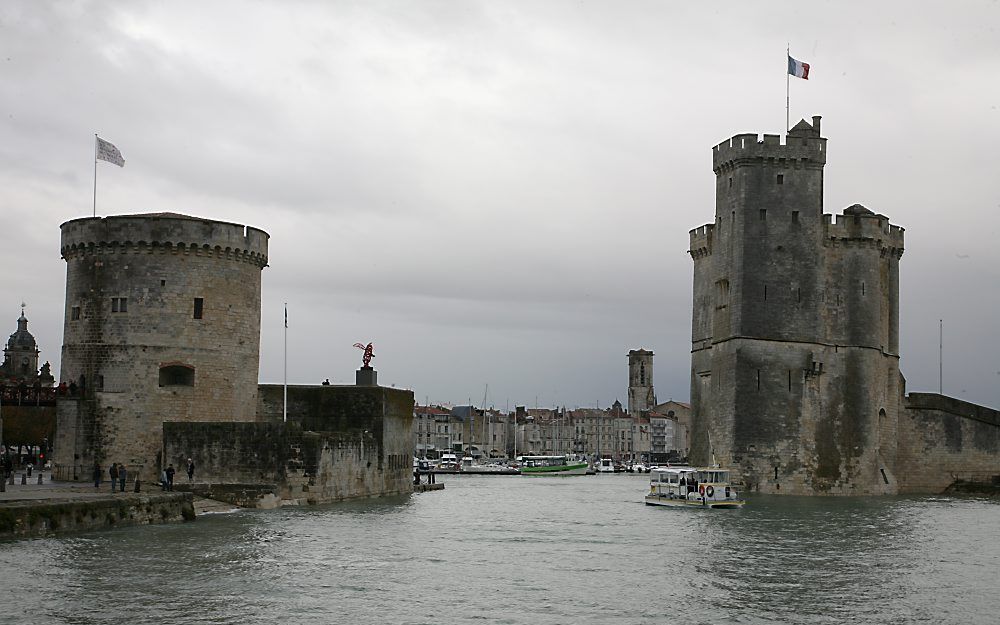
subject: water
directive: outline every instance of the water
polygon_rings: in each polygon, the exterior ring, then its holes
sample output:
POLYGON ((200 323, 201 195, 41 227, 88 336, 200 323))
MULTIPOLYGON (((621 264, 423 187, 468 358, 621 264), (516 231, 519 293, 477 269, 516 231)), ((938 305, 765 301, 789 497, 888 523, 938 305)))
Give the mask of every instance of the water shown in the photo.
POLYGON ((0 544, 0 623, 147 624, 190 623, 429 623, 444 625, 467 623, 568 624, 591 623, 995 623, 1000 612, 1000 502, 949 498, 829 498, 753 497, 741 511, 676 510, 642 505, 646 476, 606 475, 568 478, 446 477, 447 490, 401 498, 203 517, 191 524, 120 529, 77 536, 0 544))

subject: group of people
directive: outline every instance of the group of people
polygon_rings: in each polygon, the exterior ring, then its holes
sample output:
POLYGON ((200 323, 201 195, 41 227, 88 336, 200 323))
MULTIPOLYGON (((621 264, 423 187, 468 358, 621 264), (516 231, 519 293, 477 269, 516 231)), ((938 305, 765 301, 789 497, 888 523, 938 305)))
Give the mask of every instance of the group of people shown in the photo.
MULTIPOLYGON (((116 491, 116 486, 121 492, 125 492, 125 487, 128 476, 128 471, 126 467, 123 463, 113 463, 108 471, 110 477, 111 489, 112 494, 116 491)), ((95 488, 99 488, 102 480, 103 472, 100 464, 95 463, 93 474, 95 488)), ((134 479, 135 489, 138 493, 139 487, 139 481, 137 475, 134 479)))
MULTIPOLYGON (((113 463, 108 470, 111 484, 111 492, 116 492, 116 484, 121 492, 125 492, 125 487, 128 476, 128 471, 123 463, 113 463)), ((174 476, 176 471, 171 463, 161 472, 160 481, 161 489, 165 491, 173 491, 174 476)), ((95 489, 100 487, 103 475, 103 471, 99 463, 95 463, 93 473, 95 489)), ((188 458, 186 470, 189 482, 193 481, 195 466, 192 458, 188 458)), ((135 492, 139 492, 139 484, 138 475, 134 478, 135 486, 135 492)))

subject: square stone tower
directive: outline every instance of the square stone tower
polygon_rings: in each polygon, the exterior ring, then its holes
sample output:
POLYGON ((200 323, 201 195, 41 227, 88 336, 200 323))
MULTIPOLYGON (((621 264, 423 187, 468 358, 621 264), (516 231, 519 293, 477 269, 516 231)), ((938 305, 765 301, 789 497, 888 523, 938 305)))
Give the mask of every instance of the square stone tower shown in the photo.
POLYGON ((692 419, 691 460, 702 465, 714 461, 737 470, 748 487, 762 492, 785 493, 875 494, 895 492, 895 429, 902 399, 898 361, 898 263, 903 251, 903 229, 857 204, 833 219, 823 213, 823 170, 827 155, 827 140, 821 136, 819 116, 800 122, 788 132, 784 144, 778 135, 739 134, 713 148, 713 168, 717 176, 715 221, 690 232, 690 251, 694 264, 691 387, 692 419))

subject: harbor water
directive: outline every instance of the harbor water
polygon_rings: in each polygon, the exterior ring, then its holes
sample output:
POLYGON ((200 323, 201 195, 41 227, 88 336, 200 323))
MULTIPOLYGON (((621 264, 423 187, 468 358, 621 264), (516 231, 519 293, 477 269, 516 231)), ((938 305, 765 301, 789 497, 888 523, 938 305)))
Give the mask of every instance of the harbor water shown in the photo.
POLYGON ((613 623, 916 623, 957 624, 995 623, 1000 612, 1000 501, 941 497, 902 498, 812 498, 751 496, 744 510, 688 510, 644 506, 646 476, 623 474, 556 478, 439 476, 447 489, 409 497, 206 516, 187 524, 140 527, 0 544, 0 623, 97 624, 239 623, 548 624, 613 623))

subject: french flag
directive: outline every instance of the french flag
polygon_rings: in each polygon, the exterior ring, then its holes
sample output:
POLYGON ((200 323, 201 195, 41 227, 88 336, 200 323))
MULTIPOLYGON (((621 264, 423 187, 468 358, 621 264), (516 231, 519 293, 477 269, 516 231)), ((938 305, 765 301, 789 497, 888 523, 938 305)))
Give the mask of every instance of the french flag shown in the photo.
POLYGON ((788 74, 791 75, 808 80, 810 67, 809 63, 805 63, 788 56, 788 74))

